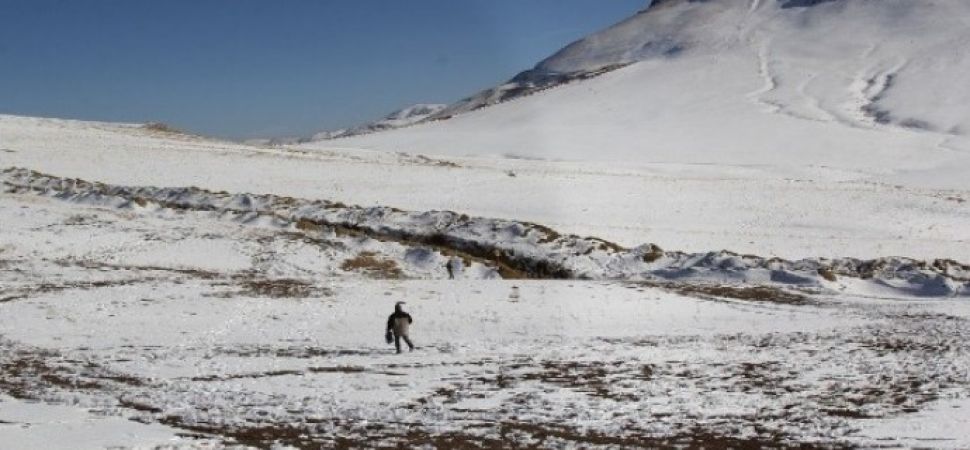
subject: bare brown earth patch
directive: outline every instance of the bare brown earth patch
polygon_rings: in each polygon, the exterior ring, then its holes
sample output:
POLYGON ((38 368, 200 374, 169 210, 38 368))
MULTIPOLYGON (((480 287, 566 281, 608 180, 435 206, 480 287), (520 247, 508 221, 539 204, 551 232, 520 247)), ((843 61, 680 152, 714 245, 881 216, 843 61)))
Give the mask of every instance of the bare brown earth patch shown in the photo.
POLYGON ((85 259, 61 259, 53 261, 56 264, 66 267, 79 267, 88 269, 105 270, 160 272, 164 272, 196 278, 208 280, 224 277, 226 275, 218 272, 194 268, 186 268, 145 265, 119 264, 105 262, 85 259))
MULTIPOLYGON (((19 387, 29 394, 45 388, 69 392, 104 392, 119 399, 119 405, 142 413, 145 420, 162 422, 191 432, 219 436, 227 442, 268 448, 277 443, 302 448, 411 448, 425 444, 442 448, 678 448, 704 449, 791 448, 849 448, 835 438, 821 443, 799 443, 797 435, 783 435, 778 423, 828 426, 850 419, 882 417, 919 411, 924 403, 939 398, 944 389, 964 389, 968 383, 963 364, 967 334, 966 319, 920 312, 898 314, 888 310, 886 317, 872 315, 874 322, 857 328, 818 333, 773 333, 764 335, 666 336, 597 340, 613 345, 666 347, 670 356, 684 356, 676 361, 625 358, 583 360, 553 359, 536 360, 529 356, 446 362, 467 367, 453 372, 458 377, 444 379, 423 403, 419 398, 408 411, 419 416, 424 411, 446 411, 467 425, 466 430, 446 431, 424 427, 421 423, 370 422, 363 426, 352 417, 314 419, 296 409, 289 418, 230 423, 217 421, 220 416, 181 415, 183 403, 155 404, 141 396, 125 394, 155 387, 115 381, 116 374, 79 373, 81 361, 59 361, 55 355, 25 353, 15 359, 0 353, 0 361, 13 368, 0 367, 0 391, 19 387), (573 427, 541 417, 551 412, 527 393, 555 392, 559 388, 586 395, 593 406, 628 405, 659 396, 679 400, 684 389, 692 396, 721 396, 727 392, 778 400, 776 404, 737 414, 705 414, 701 411, 659 411, 649 415, 656 420, 622 422, 623 426, 609 432, 573 427), (485 398, 510 393, 499 412, 458 405, 464 399, 485 398), (830 379, 803 375, 819 365, 843 368, 830 379), (711 359, 698 349, 714 350, 729 346, 738 359, 711 359), (648 427, 651 422, 667 421, 671 427, 662 433, 648 427), (946 361, 954 361, 953 368, 944 367, 946 361), (890 362, 891 371, 880 369, 890 362)), ((196 381, 219 381, 237 378, 322 374, 365 376, 372 374, 420 376, 423 362, 393 363, 396 373, 386 372, 393 364, 373 366, 335 365, 247 374, 219 374, 196 381)), ((313 347, 268 345, 207 349, 217 354, 282 358, 306 358, 368 355, 372 352, 313 347)), ((193 407, 204 408, 211 406, 204 402, 193 407)))
POLYGON ((346 260, 340 266, 341 270, 359 272, 374 278, 385 279, 398 279, 403 278, 403 273, 395 261, 379 257, 376 253, 370 252, 363 252, 354 257, 346 260))
POLYGON ((97 392, 119 385, 136 388, 148 386, 147 381, 125 374, 111 372, 94 363, 70 360, 51 350, 32 348, 18 348, 10 342, 0 339, 0 391, 16 398, 33 400, 41 398, 43 393, 49 390, 60 390, 72 392, 97 392))
POLYGON ((154 121, 156 122, 149 122, 142 125, 142 128, 146 130, 159 133, 172 134, 185 134, 183 131, 168 124, 161 122, 154 121))
POLYGON ((606 448, 642 448, 680 450, 829 449, 852 448, 845 445, 796 443, 780 438, 738 438, 722 436, 699 430, 674 436, 613 436, 557 424, 537 424, 521 421, 505 421, 482 424, 482 428, 495 429, 494 437, 479 436, 468 432, 429 433, 418 424, 404 423, 371 423, 360 425, 338 421, 334 425, 349 432, 340 436, 321 436, 316 430, 320 424, 314 423, 244 427, 235 427, 218 424, 185 424, 177 416, 169 416, 159 421, 163 424, 203 434, 224 436, 232 443, 263 448, 282 445, 303 449, 318 449, 322 448, 343 449, 371 448, 384 449, 407 449, 427 447, 445 449, 503 449, 514 448, 535 450, 571 446, 606 448))
POLYGON ((109 223, 98 218, 98 216, 91 214, 75 214, 70 216, 64 220, 63 224, 69 226, 84 226, 99 225, 109 223))
POLYGON ((820 268, 816 271, 822 278, 830 282, 837 282, 837 277, 834 271, 830 268, 820 268))
POLYGON ((222 290, 202 294, 207 297, 224 298, 237 298, 241 297, 256 298, 272 298, 276 299, 295 298, 329 297, 334 294, 330 287, 320 286, 310 281, 293 278, 264 278, 256 271, 245 271, 214 282, 213 286, 231 288, 227 290, 222 290))
POLYGON ((418 154, 414 156, 414 161, 420 165, 425 165, 438 167, 455 168, 460 168, 461 166, 454 162, 446 160, 428 157, 424 155, 418 154))
POLYGON ((331 366, 329 367, 310 367, 304 370, 280 370, 252 373, 248 373, 225 375, 216 375, 198 376, 190 378, 191 381, 225 381, 239 379, 251 379, 268 378, 284 376, 301 376, 309 374, 331 373, 336 374, 348 374, 371 373, 381 374, 395 376, 405 376, 401 373, 369 370, 363 367, 355 366, 331 366))
POLYGON ((211 351, 216 354, 240 357, 263 357, 286 358, 295 358, 300 359, 334 357, 349 356, 361 356, 372 355, 374 351, 360 350, 327 348, 308 346, 282 346, 260 345, 251 345, 247 346, 217 347, 211 349, 211 351))
POLYGON ((14 289, 0 297, 0 303, 4 303, 29 298, 41 294, 71 290, 88 290, 157 282, 167 280, 163 277, 135 277, 123 279, 111 280, 78 281, 59 283, 45 283, 14 289))
POLYGON ((808 296, 771 286, 749 285, 726 285, 695 283, 691 284, 683 283, 655 282, 636 282, 635 285, 643 285, 660 288, 687 296, 714 299, 731 299, 791 305, 804 305, 817 304, 818 302, 813 300, 808 296))
POLYGON ((285 279, 251 279, 240 282, 239 285, 242 289, 238 294, 253 297, 286 298, 304 298, 312 296, 315 291, 314 287, 311 283, 301 280, 283 278, 285 279))

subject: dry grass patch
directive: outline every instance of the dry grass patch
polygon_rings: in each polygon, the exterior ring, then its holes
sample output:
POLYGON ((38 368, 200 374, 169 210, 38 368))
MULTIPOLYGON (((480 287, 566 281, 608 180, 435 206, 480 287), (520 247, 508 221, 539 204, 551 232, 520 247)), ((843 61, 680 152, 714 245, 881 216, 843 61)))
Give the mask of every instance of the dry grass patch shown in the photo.
POLYGON ((721 299, 731 299, 793 305, 801 305, 818 304, 807 296, 787 291, 778 287, 754 285, 747 286, 743 285, 724 285, 699 283, 695 284, 686 284, 667 282, 638 282, 633 284, 663 289, 690 297, 716 300, 721 299))
POLYGON ((664 250, 660 247, 654 244, 649 244, 649 249, 642 256, 642 260, 647 263, 651 263, 656 261, 663 257, 665 254, 664 250))
POLYGON ((182 130, 178 129, 167 124, 162 122, 152 121, 154 122, 149 122, 142 125, 142 128, 146 130, 159 133, 176 134, 185 134, 182 130))
POLYGON ((837 282, 837 277, 834 271, 830 268, 820 268, 816 271, 821 277, 830 282, 837 282))
POLYGON ((403 272, 395 261, 378 257, 376 253, 370 252, 363 252, 354 257, 346 260, 340 266, 342 270, 362 272, 370 277, 381 279, 398 279, 403 278, 403 272))
POLYGON ((284 298, 303 298, 310 297, 313 293, 313 286, 309 283, 301 280, 291 279, 253 279, 242 282, 241 285, 244 294, 255 297, 284 298))

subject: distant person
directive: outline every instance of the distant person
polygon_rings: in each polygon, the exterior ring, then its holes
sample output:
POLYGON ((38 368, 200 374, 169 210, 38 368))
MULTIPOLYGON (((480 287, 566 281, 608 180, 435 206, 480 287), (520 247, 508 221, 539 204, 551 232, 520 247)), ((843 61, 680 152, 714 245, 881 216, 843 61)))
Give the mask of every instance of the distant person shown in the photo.
POLYGON ((464 268, 461 259, 456 257, 452 257, 447 261, 446 266, 447 271, 450 279, 455 279, 457 275, 461 273, 464 268))
POLYGON ((405 341, 409 347, 409 351, 414 351, 414 346, 409 337, 409 328, 413 320, 409 313, 404 312, 402 306, 405 302, 397 302, 395 305, 395 312, 389 316, 387 324, 386 338, 389 344, 393 336, 393 340, 398 354, 401 353, 401 338, 405 341))

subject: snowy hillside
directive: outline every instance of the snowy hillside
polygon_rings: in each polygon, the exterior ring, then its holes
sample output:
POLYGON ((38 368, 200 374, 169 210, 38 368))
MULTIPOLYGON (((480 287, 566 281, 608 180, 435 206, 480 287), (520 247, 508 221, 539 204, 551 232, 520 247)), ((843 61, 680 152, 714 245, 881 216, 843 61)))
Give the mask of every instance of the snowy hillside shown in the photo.
POLYGON ((449 210, 476 216, 517 220, 545 225, 564 233, 598 237, 630 248, 653 242, 665 249, 698 252, 725 250, 787 259, 852 257, 870 259, 898 255, 928 260, 944 258, 970 262, 970 190, 915 187, 879 182, 865 171, 839 168, 728 164, 719 165, 599 163, 453 157, 334 148, 323 150, 250 146, 148 130, 132 126, 0 115, 0 168, 20 167, 60 176, 131 186, 194 186, 219 191, 281 195, 312 199, 325 199, 366 206, 391 206, 414 211, 449 210))
MULTIPOLYGON (((917 295, 951 296, 964 288, 970 268, 946 261, 926 263, 901 259, 788 262, 720 252, 688 255, 645 247, 625 251, 599 239, 560 235, 544 226, 437 211, 410 212, 384 207, 361 208, 325 200, 171 187, 120 186, 6 168, 0 178, 0 442, 12 448, 405 448, 735 448, 968 447, 970 305, 964 297, 922 298, 917 295), (380 338, 388 308, 400 299, 414 316, 415 352, 398 355, 380 338), (548 277, 600 275, 601 280, 496 280, 517 268, 548 277), (453 256, 470 259, 453 281, 444 264, 453 256), (623 281, 601 279, 623 273, 639 275, 623 281), (586 273, 543 273, 545 267, 586 273)), ((104 142, 128 140, 138 152, 182 152, 239 183, 248 183, 246 164, 256 173, 289 156, 205 141, 139 136, 139 129, 53 121, 64 128, 99 126, 104 142)), ((303 159, 311 168, 342 164, 303 159)), ((0 158, 30 151, 17 144, 0 158)), ((147 176, 134 171, 116 176, 131 179, 147 176)), ((105 152, 93 151, 80 157, 96 160, 105 152)), ((194 175, 201 184, 220 183, 194 175)))
POLYGON ((353 128, 321 132, 313 135, 309 140, 314 141, 325 140, 364 134, 405 127, 419 122, 430 117, 443 110, 448 105, 436 104, 416 104, 391 113, 380 120, 360 125, 353 128))
MULTIPOLYGON (((691 282, 704 285, 712 282, 847 292, 865 286, 864 293, 875 291, 921 296, 970 296, 970 267, 951 260, 920 261, 904 258, 885 258, 865 261, 851 258, 786 260, 723 252, 692 254, 664 251, 652 243, 629 249, 601 239, 561 234, 544 226, 521 222, 474 217, 447 211, 410 212, 382 207, 360 208, 322 200, 313 201, 272 195, 228 194, 193 188, 165 188, 120 186, 54 177, 28 170, 12 168, 0 171, 0 186, 5 194, 32 194, 106 207, 141 210, 167 210, 211 212, 223 218, 233 218, 243 222, 300 230, 305 233, 332 229, 335 237, 350 235, 358 239, 373 239, 384 244, 397 242, 405 249, 383 259, 399 274, 425 278, 442 276, 450 258, 464 263, 446 268, 452 278, 536 278, 636 281, 671 281, 681 285, 691 282)), ((344 242, 342 248, 353 248, 352 243, 344 242)))
MULTIPOLYGON (((825 2, 778 0, 665 0, 612 27, 572 44, 518 77, 532 83, 543 77, 578 77, 593 71, 616 69, 586 81, 570 83, 474 112, 403 129, 341 140, 341 146, 454 155, 511 155, 531 158, 708 164, 824 166, 862 171, 885 182, 965 188, 964 169, 969 168, 970 90, 962 80, 970 70, 970 4, 962 0, 842 0, 825 2)), ((474 109, 489 101, 498 91, 488 91, 442 111, 474 109)), ((514 82, 496 89, 504 91, 520 89, 514 82)))
MULTIPOLYGON (((646 245, 628 249, 600 239, 561 234, 544 225, 441 211, 406 211, 392 207, 347 205, 327 198, 388 198, 404 184, 430 179, 436 187, 411 202, 446 200, 453 177, 495 186, 525 177, 540 187, 551 182, 542 171, 603 189, 626 178, 659 186, 675 182, 627 173, 590 174, 563 164, 513 161, 514 177, 476 160, 340 151, 313 154, 242 146, 135 127, 0 116, 0 163, 0 322, 0 442, 15 448, 337 448, 426 446, 430 448, 816 448, 881 446, 966 448, 970 389, 969 267, 953 261, 814 259, 792 261, 723 252, 687 254, 646 245), (388 308, 401 299, 414 316, 415 352, 398 355, 381 337, 388 308), (366 175, 405 179, 352 194, 340 185, 366 175), (57 177, 8 166, 14 162, 59 169, 70 177, 57 177), (135 185, 150 180, 173 183, 156 187, 135 185), (302 193, 305 198, 254 192, 302 193)), ((871 187, 873 195, 938 207, 931 215, 966 230, 967 218, 942 212, 962 205, 903 189, 871 187)), ((820 184, 806 183, 801 192, 827 198, 820 184)), ((723 181, 694 172, 698 185, 723 181)), ((908 245, 928 251, 932 248, 917 239, 908 245)), ((917 212, 897 207, 899 220, 917 212)), ((851 198, 863 192, 848 182, 851 198)), ((745 184, 771 186, 754 177, 745 184)))
POLYGON ((286 140, 237 143, 189 135, 159 124, 120 124, 0 115, 0 448, 461 448, 609 449, 622 448, 970 448, 970 84, 970 4, 964 0, 657 0, 643 12, 569 46, 503 85, 452 105, 417 105, 332 140, 304 143, 286 140), (384 339, 388 315, 399 301, 413 316, 411 353, 384 339))

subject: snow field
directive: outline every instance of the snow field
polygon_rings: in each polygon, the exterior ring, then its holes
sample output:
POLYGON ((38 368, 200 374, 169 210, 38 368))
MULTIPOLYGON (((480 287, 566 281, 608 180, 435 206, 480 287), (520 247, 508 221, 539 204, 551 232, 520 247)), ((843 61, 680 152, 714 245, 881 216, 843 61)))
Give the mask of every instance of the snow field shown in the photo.
POLYGON ((355 150, 302 151, 262 148, 148 133, 139 129, 78 122, 0 116, 0 147, 14 151, 0 154, 0 167, 23 167, 61 176, 129 186, 198 186, 210 190, 324 199, 365 206, 392 206, 413 211, 452 210, 475 216, 511 219, 543 224, 561 232, 602 238, 630 247, 652 241, 664 248, 696 252, 725 249, 737 252, 787 258, 908 256, 921 259, 948 258, 966 261, 970 252, 970 235, 965 225, 970 219, 970 194, 965 190, 941 190, 882 183, 857 170, 823 167, 664 163, 623 166, 613 164, 427 157, 355 150), (231 166, 232 176, 215 175, 231 166))
MULTIPOLYGON (((965 442, 966 437, 950 426, 897 435, 878 427, 867 435, 871 418, 902 420, 941 401, 968 397, 967 323, 970 313, 964 302, 883 299, 820 295, 803 304, 689 295, 640 284, 580 281, 375 280, 332 268, 345 253, 315 254, 317 265, 301 264, 300 247, 264 246, 266 236, 278 241, 285 228, 241 224, 210 213, 169 214, 89 206, 36 196, 3 194, 4 226, 0 233, 0 363, 5 369, 0 388, 24 401, 37 400, 78 409, 71 413, 130 419, 173 428, 134 428, 129 445, 144 442, 205 446, 211 441, 261 446, 419 445, 450 446, 479 444, 582 448, 616 445, 749 445, 879 443, 878 439, 917 439, 903 442, 965 442), (397 355, 382 340, 384 320, 398 299, 413 313, 416 353, 397 355), (254 287, 243 274, 257 269, 271 280, 301 280, 300 289, 254 287), (174 251, 186 242, 206 242, 205 254, 174 251), (143 252, 158 256, 150 267, 133 257, 143 252), (148 247, 128 246, 149 236, 148 247), (172 429, 183 436, 170 442, 172 429)), ((35 436, 0 424, 0 432, 29 443, 35 436)), ((103 446, 91 435, 77 434, 78 441, 103 446)), ((125 427, 112 421, 89 425, 125 427)))

